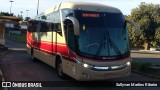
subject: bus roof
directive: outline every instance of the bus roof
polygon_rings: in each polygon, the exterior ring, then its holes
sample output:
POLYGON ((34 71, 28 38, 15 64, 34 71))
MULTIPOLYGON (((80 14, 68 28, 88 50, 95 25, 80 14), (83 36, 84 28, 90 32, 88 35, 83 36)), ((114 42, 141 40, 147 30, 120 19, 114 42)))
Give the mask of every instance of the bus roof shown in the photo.
POLYGON ((106 12, 117 12, 117 13, 121 12, 119 9, 106 5, 96 3, 82 2, 64 2, 63 4, 62 2, 60 9, 66 8, 77 9, 89 11, 98 11, 103 12, 101 11, 106 12))
POLYGON ((117 8, 106 5, 96 3, 82 2, 64 2, 60 3, 60 4, 50 8, 44 12, 45 15, 50 13, 54 11, 57 11, 59 9, 66 9, 64 8, 79 10, 92 11, 107 12, 119 13, 122 12, 118 9, 117 8))

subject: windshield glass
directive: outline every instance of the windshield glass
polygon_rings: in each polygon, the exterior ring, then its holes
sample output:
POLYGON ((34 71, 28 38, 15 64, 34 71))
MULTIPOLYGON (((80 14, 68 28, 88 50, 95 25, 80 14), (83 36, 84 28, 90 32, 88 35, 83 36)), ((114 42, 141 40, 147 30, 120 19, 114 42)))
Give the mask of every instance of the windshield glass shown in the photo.
POLYGON ((113 57, 118 56, 116 57, 128 56, 130 48, 129 50, 129 48, 128 31, 126 27, 124 15, 123 17, 122 13, 116 13, 102 12, 86 11, 76 10, 75 12, 75 16, 78 20, 80 25, 78 42, 78 46, 79 52, 80 52, 87 55, 99 57, 113 57))

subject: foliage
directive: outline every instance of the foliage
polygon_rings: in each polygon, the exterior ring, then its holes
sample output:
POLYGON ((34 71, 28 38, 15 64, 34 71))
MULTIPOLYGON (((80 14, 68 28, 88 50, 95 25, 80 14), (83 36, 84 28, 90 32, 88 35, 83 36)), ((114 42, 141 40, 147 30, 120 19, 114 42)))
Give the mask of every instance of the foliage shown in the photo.
POLYGON ((26 41, 26 35, 24 34, 17 35, 15 34, 11 34, 6 36, 9 37, 11 39, 15 40, 17 42, 25 43, 26 41))
POLYGON ((133 9, 131 13, 132 14, 126 17, 129 20, 133 20, 139 24, 140 28, 140 37, 136 38, 134 35, 134 28, 131 26, 129 26, 130 30, 130 38, 131 42, 133 45, 134 46, 142 45, 144 42, 148 43, 152 48, 152 46, 154 47, 158 46, 158 45, 160 41, 160 14, 159 9, 160 11, 160 5, 156 4, 151 4, 141 3, 138 8, 133 9))
POLYGON ((0 12, 0 16, 13 16, 13 13, 9 14, 8 12, 0 12))
POLYGON ((157 40, 158 41, 160 42, 160 27, 156 30, 155 37, 157 40))

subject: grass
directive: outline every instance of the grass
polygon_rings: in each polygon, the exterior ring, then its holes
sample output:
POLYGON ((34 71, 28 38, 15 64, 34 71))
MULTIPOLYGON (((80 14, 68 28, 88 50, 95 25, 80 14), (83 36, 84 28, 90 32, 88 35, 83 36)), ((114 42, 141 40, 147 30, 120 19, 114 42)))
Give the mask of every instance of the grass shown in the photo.
POLYGON ((17 35, 15 34, 11 34, 6 36, 16 41, 17 42, 25 43, 26 41, 26 35, 24 34, 17 35))
POLYGON ((152 76, 154 76, 160 78, 160 71, 156 71, 151 69, 151 68, 149 67, 153 65, 149 62, 141 63, 143 62, 132 62, 132 71, 137 72, 141 72, 139 73, 146 74, 152 76))

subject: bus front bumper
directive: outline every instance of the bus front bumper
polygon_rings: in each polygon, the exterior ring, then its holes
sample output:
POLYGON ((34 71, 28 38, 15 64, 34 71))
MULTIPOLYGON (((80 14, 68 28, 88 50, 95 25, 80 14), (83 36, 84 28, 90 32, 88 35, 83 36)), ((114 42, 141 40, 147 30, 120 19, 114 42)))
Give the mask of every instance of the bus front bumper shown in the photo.
POLYGON ((81 65, 78 65, 77 63, 76 67, 77 65, 76 70, 76 74, 75 79, 81 81, 87 81, 100 80, 104 80, 113 79, 126 77, 130 75, 131 73, 131 65, 129 65, 122 69, 118 70, 111 70, 107 71, 103 70, 102 71, 98 70, 93 70, 86 68, 81 65))

